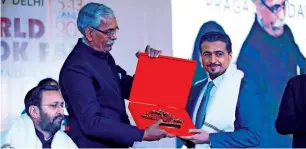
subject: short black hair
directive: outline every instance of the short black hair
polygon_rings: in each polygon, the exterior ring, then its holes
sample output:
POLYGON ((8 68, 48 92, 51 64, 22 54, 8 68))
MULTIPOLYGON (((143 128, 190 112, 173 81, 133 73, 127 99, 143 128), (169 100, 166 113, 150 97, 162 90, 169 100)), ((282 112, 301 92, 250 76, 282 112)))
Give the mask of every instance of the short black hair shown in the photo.
POLYGON ((42 80, 38 83, 37 87, 38 86, 52 85, 51 84, 52 82, 56 83, 57 87, 58 86, 58 82, 55 80, 51 78, 46 78, 42 80))
MULTIPOLYGON (((212 42, 221 41, 225 43, 226 45, 226 49, 228 53, 232 53, 232 45, 230 37, 226 34, 221 32, 211 31, 206 33, 202 36, 201 35, 200 42, 200 47, 203 42, 212 42)), ((201 47, 200 49, 200 53, 202 53, 201 51, 201 47)))
POLYGON ((42 98, 42 92, 45 91, 59 91, 59 90, 58 86, 52 85, 46 85, 44 86, 37 86, 33 88, 29 91, 28 92, 25 97, 24 102, 25 106, 25 110, 28 115, 29 116, 30 116, 29 109, 30 106, 32 105, 40 107, 42 98))

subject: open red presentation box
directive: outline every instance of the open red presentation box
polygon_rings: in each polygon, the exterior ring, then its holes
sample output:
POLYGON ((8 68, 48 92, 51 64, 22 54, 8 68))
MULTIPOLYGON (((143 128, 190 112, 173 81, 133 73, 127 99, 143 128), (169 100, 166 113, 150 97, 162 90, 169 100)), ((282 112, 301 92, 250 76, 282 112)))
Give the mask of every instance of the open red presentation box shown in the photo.
POLYGON ((162 129, 172 134, 179 136, 184 136, 191 135, 188 130, 196 127, 193 123, 186 110, 186 106, 196 66, 196 61, 189 60, 178 58, 171 57, 167 56, 160 56, 157 58, 151 58, 142 52, 139 56, 136 71, 134 78, 133 85, 131 90, 130 97, 129 109, 134 120, 138 128, 144 129, 156 122, 156 120, 144 119, 141 115, 146 112, 153 110, 163 110, 169 113, 174 117, 179 118, 183 120, 183 122, 179 128, 173 128, 165 126, 158 126, 162 129))

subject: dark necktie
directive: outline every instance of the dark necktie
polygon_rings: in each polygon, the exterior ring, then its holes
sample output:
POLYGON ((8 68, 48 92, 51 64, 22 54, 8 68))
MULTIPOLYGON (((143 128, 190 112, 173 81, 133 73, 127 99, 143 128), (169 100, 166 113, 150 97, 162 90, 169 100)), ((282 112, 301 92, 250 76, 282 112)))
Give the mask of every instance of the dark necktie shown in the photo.
POLYGON ((207 86, 206 90, 205 90, 203 98, 197 112, 196 119, 196 127, 199 129, 201 129, 203 125, 206 113, 206 111, 208 103, 210 97, 210 93, 214 85, 213 82, 214 81, 210 81, 207 86))

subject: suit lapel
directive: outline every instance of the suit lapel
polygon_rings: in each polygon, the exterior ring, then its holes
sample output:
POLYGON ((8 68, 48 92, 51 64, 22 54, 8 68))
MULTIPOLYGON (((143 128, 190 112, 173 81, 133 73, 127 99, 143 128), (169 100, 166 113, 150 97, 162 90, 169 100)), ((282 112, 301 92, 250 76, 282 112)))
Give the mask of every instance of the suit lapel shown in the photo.
POLYGON ((200 94, 203 88, 207 83, 207 79, 206 79, 204 80, 202 81, 204 82, 200 82, 200 83, 193 86, 191 90, 191 92, 189 96, 187 107, 187 109, 186 109, 190 117, 192 117, 194 112, 194 109, 195 107, 200 94))

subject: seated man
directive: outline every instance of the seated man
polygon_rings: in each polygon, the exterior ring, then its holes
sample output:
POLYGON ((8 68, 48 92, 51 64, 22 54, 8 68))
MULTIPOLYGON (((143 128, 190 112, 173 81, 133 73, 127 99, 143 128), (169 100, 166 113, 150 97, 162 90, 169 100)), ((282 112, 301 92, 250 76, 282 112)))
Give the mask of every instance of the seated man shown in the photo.
POLYGON ((232 45, 229 36, 220 32, 208 32, 200 38, 200 49, 203 67, 208 72, 209 76, 207 79, 201 80, 192 87, 187 106, 187 111, 198 129, 193 129, 189 131, 195 135, 180 137, 190 143, 186 146, 200 148, 207 148, 211 147, 216 148, 240 148, 255 147, 260 144, 260 139, 262 126, 261 111, 261 106, 259 102, 259 97, 253 84, 245 79, 243 72, 237 69, 236 65, 230 64, 232 57, 232 45))
POLYGON ((305 93, 306 87, 306 74, 302 75, 300 75, 292 78, 288 81, 287 86, 283 95, 277 119, 275 123, 276 130, 282 135, 293 134, 293 148, 306 148, 306 91, 305 93))
POLYGON ((25 104, 26 114, 22 114, 15 122, 10 129, 5 139, 4 144, 16 148, 77 148, 74 142, 64 132, 60 130, 61 124, 63 117, 64 111, 63 109, 65 104, 61 94, 58 87, 50 85, 45 86, 41 86, 35 87, 29 91, 26 97, 24 102, 25 104))

